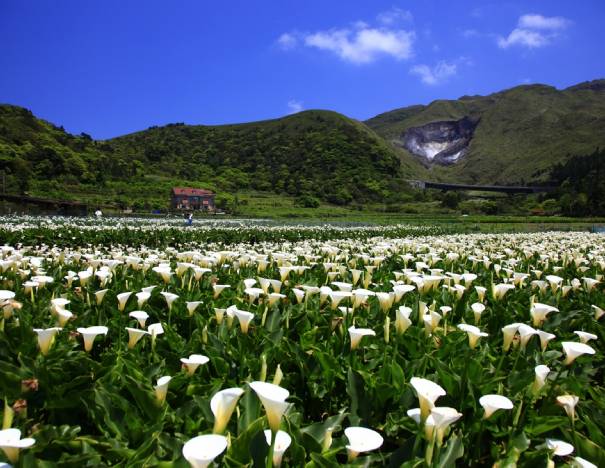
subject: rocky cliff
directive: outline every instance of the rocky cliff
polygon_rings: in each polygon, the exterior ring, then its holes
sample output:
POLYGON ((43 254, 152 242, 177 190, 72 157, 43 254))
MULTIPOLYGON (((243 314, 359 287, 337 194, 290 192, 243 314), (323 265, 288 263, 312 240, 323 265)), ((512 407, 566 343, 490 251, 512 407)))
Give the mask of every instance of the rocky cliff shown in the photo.
POLYGON ((400 138, 392 141, 396 144, 402 146, 411 153, 419 157, 424 163, 447 165, 455 163, 466 153, 478 121, 467 117, 457 120, 432 122, 422 126, 412 127, 403 132, 400 138))

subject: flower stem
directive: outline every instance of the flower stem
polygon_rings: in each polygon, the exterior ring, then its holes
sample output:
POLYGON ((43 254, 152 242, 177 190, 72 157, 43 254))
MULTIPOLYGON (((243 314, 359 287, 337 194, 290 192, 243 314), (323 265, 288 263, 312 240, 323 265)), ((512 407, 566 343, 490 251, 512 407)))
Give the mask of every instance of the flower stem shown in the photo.
POLYGON ((272 468, 273 466, 273 456, 275 447, 276 437, 277 433, 272 430, 271 431, 271 442, 269 450, 266 461, 266 468, 272 468))

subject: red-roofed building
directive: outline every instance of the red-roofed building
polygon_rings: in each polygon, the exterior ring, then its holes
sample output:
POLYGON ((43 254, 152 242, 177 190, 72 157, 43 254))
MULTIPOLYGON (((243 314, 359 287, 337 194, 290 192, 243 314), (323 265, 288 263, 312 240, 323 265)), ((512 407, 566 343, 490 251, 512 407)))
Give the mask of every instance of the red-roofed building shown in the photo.
POLYGON ((192 210, 215 211, 215 206, 214 199, 215 195, 212 191, 204 189, 174 187, 171 192, 171 208, 174 210, 192 210))

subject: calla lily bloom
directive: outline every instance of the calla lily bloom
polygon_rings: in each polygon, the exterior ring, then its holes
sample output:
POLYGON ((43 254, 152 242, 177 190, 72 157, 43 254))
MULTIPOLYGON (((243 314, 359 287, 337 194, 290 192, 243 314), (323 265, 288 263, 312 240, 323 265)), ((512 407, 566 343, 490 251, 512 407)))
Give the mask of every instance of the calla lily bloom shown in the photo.
POLYGON ((566 442, 554 439, 546 439, 546 446, 554 455, 559 456, 567 456, 574 452, 574 447, 570 444, 566 442))
POLYGON ((105 296, 108 291, 108 289, 102 289, 104 290, 100 290, 94 293, 95 295, 96 303, 97 305, 101 305, 105 296))
POLYGON ((236 406, 239 399, 244 392, 244 390, 236 387, 237 388, 230 388, 219 391, 213 396, 210 402, 210 406, 215 418, 213 433, 218 434, 223 433, 236 406))
POLYGON ((476 346, 480 337, 485 337, 489 335, 487 333, 483 332, 478 328, 472 325, 464 324, 459 324, 458 327, 460 330, 466 332, 468 336, 469 343, 470 349, 474 349, 476 346))
POLYGON ((186 358, 179 359, 186 369, 189 376, 193 375, 196 369, 201 365, 206 364, 210 359, 206 356, 197 354, 193 354, 186 358))
POLYGON ((272 306, 278 302, 286 297, 284 294, 278 293, 270 293, 268 296, 268 302, 269 306, 272 306))
POLYGON ((171 310, 173 302, 180 297, 176 294, 168 292, 161 292, 160 294, 165 298, 168 308, 169 312, 171 310))
POLYGON ((479 302, 483 302, 487 289, 485 287, 479 286, 475 286, 475 289, 477 293, 479 302))
POLYGON ((152 349, 155 345, 155 341, 158 335, 163 334, 164 330, 161 324, 162 323, 155 323, 148 326, 147 329, 151 336, 152 342, 152 349))
POLYGON ((79 280, 80 285, 82 286, 86 286, 93 274, 92 271, 86 270, 84 270, 79 272, 77 276, 79 280))
POLYGON ((58 309, 64 309, 66 305, 68 305, 71 301, 67 299, 63 298, 54 298, 56 299, 51 299, 51 313, 56 314, 58 309))
POLYGON ((254 314, 250 312, 246 311, 242 311, 236 308, 232 309, 234 315, 237 317, 242 333, 247 334, 248 332, 250 322, 254 319, 254 314))
POLYGON ((32 330, 38 335, 38 343, 40 351, 43 355, 47 355, 54 340, 55 335, 63 328, 55 327, 44 329, 36 329, 32 330))
POLYGON ((581 457, 574 457, 573 460, 572 466, 575 468, 598 468, 597 465, 596 465, 581 457))
POLYGON ((558 312, 559 310, 555 307, 546 304, 538 303, 534 303, 531 307, 530 312, 533 322, 533 326, 537 327, 541 326, 546 319, 548 314, 552 312, 558 312))
POLYGON ((356 289, 351 292, 352 306, 355 309, 367 303, 368 297, 375 296, 375 293, 372 291, 364 289, 356 289))
POLYGON ((92 349, 93 343, 96 336, 101 335, 106 335, 108 332, 108 328, 105 326, 93 326, 85 328, 77 328, 77 332, 83 336, 85 350, 89 353, 92 349))
POLYGON ((543 330, 538 330, 537 333, 539 337, 541 345, 541 350, 544 352, 546 349, 549 341, 550 341, 556 337, 554 334, 542 331, 543 330))
POLYGON ((144 311, 133 311, 129 313, 129 317, 133 318, 137 320, 141 328, 144 328, 147 320, 149 317, 148 313, 144 311))
POLYGON ((15 296, 15 292, 8 290, 0 290, 0 305, 7 301, 13 300, 15 296))
POLYGON ((303 300, 305 296, 305 291, 301 289, 296 288, 292 288, 292 291, 295 296, 296 300, 297 305, 298 304, 302 303, 303 300))
POLYGON ((244 292, 248 297, 250 304, 254 303, 263 293, 263 290, 260 288, 250 287, 252 288, 248 288, 244 289, 244 292))
POLYGON ((380 309, 384 312, 387 312, 392 306, 394 302, 395 298, 395 294, 392 292, 388 293, 384 292, 377 292, 375 295, 379 302, 380 309))
POLYGON ((557 405, 562 406, 569 418, 573 420, 575 417, 575 407, 579 401, 579 397, 574 395, 561 395, 556 398, 557 405))
POLYGON ((137 298, 137 305, 139 309, 141 309, 151 296, 151 292, 142 291, 135 294, 137 298))
POLYGON ((36 289, 39 285, 40 284, 34 281, 27 281, 23 283, 24 292, 27 294, 31 294, 33 300, 33 294, 36 289))
POLYGON ((528 343, 532 336, 533 336, 539 333, 536 330, 529 326, 525 324, 521 324, 518 329, 520 337, 520 349, 525 350, 528 343))
POLYGON ((412 323, 409 317, 412 311, 412 309, 406 306, 400 306, 396 311, 395 327, 398 334, 403 334, 410 327, 412 323))
POLYGON ((120 312, 124 311, 127 302, 132 293, 133 292, 125 292, 121 293, 116 296, 118 301, 118 309, 120 312))
POLYGON ((547 376, 550 372, 550 368, 545 365, 539 365, 534 368, 535 374, 535 378, 534 382, 532 386, 532 391, 535 395, 540 391, 545 384, 547 376))
POLYGON ((214 459, 224 452, 228 444, 227 438, 221 435, 211 434, 194 437, 184 444, 182 451, 184 457, 193 468, 207 468, 214 460, 214 459))
POLYGON ((410 383, 414 389, 418 397, 421 413, 421 418, 424 422, 435 405, 435 401, 441 396, 446 395, 446 391, 439 385, 427 379, 414 377, 410 381, 410 383))
POLYGON ((595 305, 591 305, 591 308, 594 310, 594 314, 595 320, 598 320, 604 316, 605 316, 605 310, 595 305))
POLYGON ((484 419, 488 419, 494 412, 500 409, 509 410, 513 408, 513 404, 511 400, 506 397, 499 395, 495 394, 483 395, 479 400, 480 403, 483 407, 485 412, 484 419))
POLYGON ((152 268, 153 271, 160 275, 165 283, 168 284, 170 281, 172 274, 170 267, 162 266, 157 266, 152 268))
POLYGON ((189 316, 193 316, 194 313, 198 306, 202 304, 202 301, 189 301, 185 303, 188 311, 189 316))
POLYGON ((434 423, 437 446, 443 446, 443 439, 446 431, 450 425, 462 417, 462 414, 455 409, 450 407, 434 407, 431 411, 431 415, 434 423))
POLYGON ((343 299, 348 298, 352 296, 352 293, 347 291, 331 291, 327 294, 330 298, 331 302, 330 301, 331 308, 332 310, 336 310, 338 306, 343 299))
POLYGON ((400 302, 404 295, 415 290, 415 286, 406 284, 404 285, 399 285, 399 284, 393 286, 393 291, 395 295, 394 302, 400 302))
POLYGON ((127 332, 128 330, 129 338, 128 347, 129 349, 133 349, 138 342, 144 335, 148 335, 149 333, 148 331, 144 330, 127 327, 126 328, 127 332))
POLYGON ((503 351, 508 351, 513 341, 515 335, 522 324, 520 323, 514 323, 505 326, 502 328, 503 336, 503 351))
POLYGON ((592 278, 591 278, 586 277, 582 278, 584 282, 584 289, 588 292, 590 293, 593 289, 600 281, 596 279, 592 278))
POLYGON ((35 439, 31 438, 27 438, 21 439, 21 433, 20 429, 10 428, 8 429, 0 430, 0 447, 11 463, 15 463, 18 461, 20 452, 23 449, 29 448, 35 444, 35 439))
POLYGON ((285 401, 289 395, 289 391, 277 385, 260 381, 254 381, 249 384, 252 389, 254 390, 261 401, 266 412, 269 425, 272 431, 275 433, 279 430, 279 426, 283 415, 289 407, 291 405, 285 401))
MULTIPOLYGON (((291 444, 292 440, 289 434, 283 431, 279 430, 275 435, 275 439, 273 455, 273 465, 277 467, 281 466, 283 455, 288 448, 291 444)), ((271 430, 265 430, 264 433, 267 443, 270 447, 272 440, 272 434, 271 430)))
POLYGON ((59 321, 59 326, 63 327, 73 316, 73 313, 63 308, 59 307, 57 307, 56 311, 57 317, 58 323, 59 321))
POLYGON ((363 272, 362 270, 355 269, 351 269, 348 271, 350 271, 352 278, 352 284, 355 285, 359 282, 360 279, 363 272))
POLYGON ((430 336, 438 325, 442 317, 440 314, 434 311, 430 311, 430 313, 424 314, 422 317, 426 334, 430 336))
POLYGON ((219 324, 220 325, 222 323, 224 315, 225 315, 226 309, 218 308, 214 308, 215 316, 218 325, 219 324))
POLYGON ((352 326, 348 328, 351 341, 351 350, 357 349, 361 341, 364 336, 375 336, 376 333, 373 330, 365 328, 356 328, 352 326))
POLYGON ((151 294, 153 291, 157 286, 155 285, 152 285, 145 287, 141 289, 141 292, 146 293, 147 293, 151 294))
POLYGON ((230 288, 230 285, 224 285, 216 284, 212 286, 213 290, 213 298, 216 299, 218 298, 222 291, 228 288, 230 288))
POLYGON ((557 290, 562 283, 564 279, 560 277, 555 275, 549 275, 545 277, 546 281, 548 281, 551 287, 552 291, 556 293, 557 290))
POLYGON ((511 284, 507 283, 501 283, 503 284, 499 284, 493 285, 492 291, 493 295, 496 300, 502 300, 504 296, 508 291, 516 289, 515 288, 515 286, 511 284))
POLYGON ((594 334, 582 331, 574 331, 574 332, 580 339, 581 343, 586 343, 591 340, 597 340, 598 336, 594 334))
POLYGON ((170 376, 163 376, 158 379, 155 387, 154 388, 155 392, 156 400, 159 404, 163 404, 165 400, 167 393, 169 383, 173 377, 170 376))
POLYGON ((566 356, 564 363, 565 365, 569 365, 578 357, 584 354, 595 354, 595 350, 587 344, 574 342, 563 342, 562 344, 563 350, 566 356))
POLYGON ((381 447, 384 441, 382 436, 374 430, 362 427, 348 427, 344 431, 349 443, 346 447, 347 449, 349 461, 353 460, 361 453, 375 450, 381 447))
POLYGON ((474 320, 477 325, 479 323, 481 318, 481 314, 485 311, 485 305, 479 302, 475 303, 474 302, 471 306, 474 316, 474 320))

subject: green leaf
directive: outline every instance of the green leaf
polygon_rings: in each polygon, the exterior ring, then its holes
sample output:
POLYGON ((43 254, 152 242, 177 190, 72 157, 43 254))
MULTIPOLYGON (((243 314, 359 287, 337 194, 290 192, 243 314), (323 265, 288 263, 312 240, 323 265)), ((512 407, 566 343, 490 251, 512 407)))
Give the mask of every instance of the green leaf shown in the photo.
POLYGON ((444 450, 441 454, 438 464, 437 463, 438 468, 448 468, 455 467, 455 463, 457 459, 461 458, 464 454, 464 447, 461 439, 456 434, 452 434, 449 439, 445 446, 444 450))

